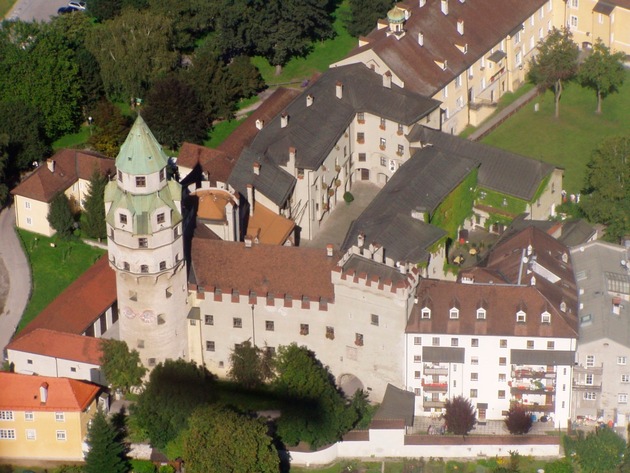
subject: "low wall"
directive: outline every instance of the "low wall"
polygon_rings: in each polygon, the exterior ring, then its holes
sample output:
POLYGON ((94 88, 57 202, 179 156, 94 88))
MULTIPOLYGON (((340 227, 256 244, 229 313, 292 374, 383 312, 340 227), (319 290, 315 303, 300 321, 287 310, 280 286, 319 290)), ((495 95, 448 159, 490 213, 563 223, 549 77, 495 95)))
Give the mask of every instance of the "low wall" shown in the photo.
POLYGON ((406 435, 403 429, 389 429, 387 430, 373 430, 349 433, 345 440, 317 452, 306 452, 290 451, 292 464, 309 466, 329 464, 340 458, 366 458, 371 457, 386 458, 467 458, 509 456, 509 451, 517 451, 522 455, 541 457, 560 457, 560 442, 558 437, 550 436, 470 436, 464 437, 450 436, 406 435))

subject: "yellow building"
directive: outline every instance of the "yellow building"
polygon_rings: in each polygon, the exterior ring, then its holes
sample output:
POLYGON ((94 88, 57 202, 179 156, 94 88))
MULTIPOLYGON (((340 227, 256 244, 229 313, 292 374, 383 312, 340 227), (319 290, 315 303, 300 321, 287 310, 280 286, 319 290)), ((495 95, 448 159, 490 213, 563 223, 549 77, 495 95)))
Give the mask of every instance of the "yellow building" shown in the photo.
POLYGON ((24 375, 12 373, 0 372, 0 451, 0 462, 22 459, 39 460, 82 461, 84 456, 84 443, 89 423, 96 411, 100 386, 72 379, 24 375))

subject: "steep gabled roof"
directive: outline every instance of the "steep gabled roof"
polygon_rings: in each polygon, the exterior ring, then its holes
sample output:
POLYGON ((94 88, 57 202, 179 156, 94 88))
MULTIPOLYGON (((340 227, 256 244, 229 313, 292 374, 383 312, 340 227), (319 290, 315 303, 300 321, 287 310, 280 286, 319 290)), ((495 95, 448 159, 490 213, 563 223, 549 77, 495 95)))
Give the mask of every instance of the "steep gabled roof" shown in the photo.
POLYGON ((346 63, 354 57, 371 49, 394 74, 404 81, 405 88, 427 96, 432 96, 478 60, 545 4, 548 0, 478 0, 465 2, 452 0, 448 2, 449 8, 448 16, 441 12, 440 0, 428 0, 424 6, 419 7, 418 0, 408 0, 401 3, 412 13, 404 25, 405 35, 400 38, 387 34, 388 28, 374 29, 365 39, 368 43, 355 49, 341 62, 346 63), (457 30, 457 20, 464 20, 464 34, 460 35, 457 30), (418 34, 423 33, 423 47, 418 42, 418 34), (440 67, 434 62, 447 63, 446 70, 440 67), (466 54, 456 46, 467 47, 466 54))
POLYGON ((74 361, 96 365, 100 365, 100 360, 102 355, 101 344, 101 339, 85 336, 51 330, 43 328, 36 328, 13 341, 7 346, 7 350, 11 350, 34 354, 66 360, 74 361))
POLYGON ((45 411, 68 412, 80 412, 86 409, 98 394, 101 388, 96 385, 86 382, 73 379, 26 375, 4 372, 0 372, 0 410, 23 411, 45 411), (41 402, 40 389, 42 385, 47 385, 47 399, 45 403, 41 402))
POLYGON ((95 152, 84 150, 64 149, 57 152, 50 158, 54 163, 52 172, 46 163, 41 165, 27 178, 10 192, 16 195, 47 203, 51 202, 58 193, 66 190, 79 179, 89 180, 96 169, 105 175, 114 173, 114 160, 95 152))

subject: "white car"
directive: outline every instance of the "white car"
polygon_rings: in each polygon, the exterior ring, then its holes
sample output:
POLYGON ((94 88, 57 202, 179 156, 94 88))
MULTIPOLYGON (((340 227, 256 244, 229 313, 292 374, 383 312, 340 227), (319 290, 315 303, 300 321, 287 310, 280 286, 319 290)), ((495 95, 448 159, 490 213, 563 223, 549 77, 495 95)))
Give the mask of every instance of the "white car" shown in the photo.
POLYGON ((67 6, 78 10, 85 10, 86 8, 86 3, 82 1, 69 1, 67 6))

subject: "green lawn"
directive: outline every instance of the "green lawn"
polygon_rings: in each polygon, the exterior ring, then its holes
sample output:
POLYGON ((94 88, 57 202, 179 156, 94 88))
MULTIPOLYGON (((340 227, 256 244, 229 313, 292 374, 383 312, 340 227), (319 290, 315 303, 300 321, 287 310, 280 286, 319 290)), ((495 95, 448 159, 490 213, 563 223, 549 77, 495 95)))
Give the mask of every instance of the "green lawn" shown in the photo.
POLYGON ((86 270, 105 252, 79 241, 65 241, 54 237, 49 238, 22 230, 18 231, 31 266, 33 284, 31 296, 18 327, 18 332, 38 315, 45 307, 86 270), (51 242, 55 244, 54 248, 50 246, 51 242))
POLYGON ((343 24, 343 20, 349 13, 349 4, 344 0, 334 13, 334 29, 337 35, 332 39, 315 43, 310 53, 305 57, 292 59, 284 66, 281 75, 275 75, 275 66, 270 65, 266 59, 260 56, 252 59, 253 64, 259 68, 265 82, 269 86, 295 81, 300 81, 310 78, 314 73, 326 70, 330 64, 339 60, 346 56, 351 49, 358 45, 358 40, 348 34, 343 24))
POLYGON ((218 146, 247 118, 245 117, 243 118, 224 121, 215 124, 209 134, 209 138, 203 143, 204 146, 212 148, 216 148, 218 146))
POLYGON ((0 18, 4 18, 11 9, 15 3, 15 0, 0 0, 0 18))
POLYGON ((72 134, 66 135, 53 142, 52 146, 54 151, 65 148, 84 148, 87 142, 90 135, 90 130, 89 126, 85 125, 80 128, 79 132, 72 134))
POLYGON ((602 116, 595 114, 596 102, 595 93, 589 89, 584 89, 574 83, 568 84, 561 99, 559 120, 554 119, 554 98, 552 92, 547 92, 528 104, 483 140, 483 142, 495 146, 558 165, 565 168, 564 187, 568 193, 578 193, 583 187, 587 164, 593 151, 601 140, 610 136, 628 134, 630 129, 630 73, 627 71, 625 83, 617 94, 613 94, 604 100, 602 116), (540 112, 534 112, 534 105, 540 102, 540 112))

